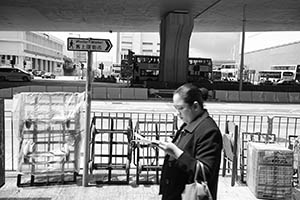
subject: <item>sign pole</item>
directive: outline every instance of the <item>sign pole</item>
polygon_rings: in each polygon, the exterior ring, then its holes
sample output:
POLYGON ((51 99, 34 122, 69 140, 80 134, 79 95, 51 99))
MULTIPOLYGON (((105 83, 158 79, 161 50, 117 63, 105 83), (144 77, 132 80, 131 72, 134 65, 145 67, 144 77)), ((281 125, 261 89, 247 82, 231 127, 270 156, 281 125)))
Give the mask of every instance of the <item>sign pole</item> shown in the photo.
POLYGON ((83 174, 82 185, 87 188, 89 180, 88 174, 89 158, 89 151, 90 131, 90 126, 91 106, 91 80, 92 58, 92 51, 88 51, 88 60, 86 78, 85 96, 86 104, 86 110, 85 115, 86 113, 85 120, 85 127, 86 133, 84 143, 84 153, 83 170, 83 174))
POLYGON ((245 28, 246 18, 245 13, 246 5, 244 5, 243 8, 243 18, 242 35, 242 40, 241 51, 240 68, 240 74, 239 87, 239 91, 242 91, 243 89, 243 77, 244 61, 244 54, 245 38, 245 28))
POLYGON ((112 49, 112 44, 110 40, 108 39, 81 38, 68 38, 67 41, 67 50, 72 51, 87 51, 88 53, 88 60, 86 77, 85 98, 86 105, 85 116, 85 135, 83 144, 84 146, 83 170, 82 185, 87 188, 89 180, 88 174, 89 160, 89 147, 90 135, 91 101, 91 83, 92 79, 91 75, 92 69, 92 52, 108 52, 112 49))

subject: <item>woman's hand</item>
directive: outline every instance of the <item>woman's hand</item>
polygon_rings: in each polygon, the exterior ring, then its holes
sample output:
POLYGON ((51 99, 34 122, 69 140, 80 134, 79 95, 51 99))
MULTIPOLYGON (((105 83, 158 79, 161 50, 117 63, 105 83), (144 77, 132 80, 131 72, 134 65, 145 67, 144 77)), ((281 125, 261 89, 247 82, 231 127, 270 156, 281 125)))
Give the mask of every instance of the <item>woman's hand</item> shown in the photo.
POLYGON ((159 141, 158 145, 157 146, 161 149, 163 150, 168 154, 176 159, 178 159, 183 152, 180 148, 178 148, 175 144, 171 142, 159 141))

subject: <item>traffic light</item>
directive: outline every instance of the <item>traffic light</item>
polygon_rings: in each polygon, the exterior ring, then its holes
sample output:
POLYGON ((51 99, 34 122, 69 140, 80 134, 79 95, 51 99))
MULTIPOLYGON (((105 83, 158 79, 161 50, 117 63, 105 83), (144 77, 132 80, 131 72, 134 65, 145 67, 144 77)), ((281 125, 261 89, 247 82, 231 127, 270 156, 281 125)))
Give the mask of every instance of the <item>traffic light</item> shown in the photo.
POLYGON ((102 63, 99 64, 99 69, 102 70, 104 70, 104 64, 102 63))
POLYGON ((134 54, 134 52, 128 49, 128 63, 129 65, 133 64, 134 54))

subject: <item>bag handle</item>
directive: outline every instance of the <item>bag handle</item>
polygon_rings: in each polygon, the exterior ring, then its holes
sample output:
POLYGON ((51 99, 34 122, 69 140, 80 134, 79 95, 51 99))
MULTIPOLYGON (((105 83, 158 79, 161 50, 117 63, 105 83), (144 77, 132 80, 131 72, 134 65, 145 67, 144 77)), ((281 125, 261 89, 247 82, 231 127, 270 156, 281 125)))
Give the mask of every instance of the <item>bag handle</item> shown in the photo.
POLYGON ((206 182, 206 177, 204 171, 204 167, 203 163, 198 160, 197 159, 196 166, 196 170, 194 178, 195 183, 197 181, 198 171, 199 173, 199 168, 201 168, 201 170, 204 182, 206 182))

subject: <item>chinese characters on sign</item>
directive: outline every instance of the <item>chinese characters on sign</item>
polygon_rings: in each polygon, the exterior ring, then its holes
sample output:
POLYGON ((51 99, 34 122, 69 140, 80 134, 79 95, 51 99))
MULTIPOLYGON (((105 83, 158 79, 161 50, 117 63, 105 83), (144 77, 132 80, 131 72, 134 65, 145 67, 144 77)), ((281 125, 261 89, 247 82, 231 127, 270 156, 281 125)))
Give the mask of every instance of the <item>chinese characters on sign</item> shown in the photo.
POLYGON ((84 38, 68 38, 67 44, 68 42, 68 47, 67 49, 71 51, 91 51, 104 52, 108 52, 111 50, 112 46, 112 44, 109 39, 102 39, 84 38))

